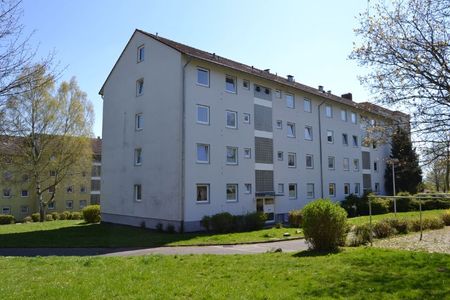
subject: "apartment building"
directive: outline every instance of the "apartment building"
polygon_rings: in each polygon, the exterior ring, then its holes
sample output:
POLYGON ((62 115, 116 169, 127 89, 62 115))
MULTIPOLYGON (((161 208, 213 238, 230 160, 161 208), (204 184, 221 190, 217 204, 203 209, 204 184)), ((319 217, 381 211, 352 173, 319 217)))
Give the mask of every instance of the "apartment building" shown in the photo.
MULTIPOLYGON (((39 211, 39 203, 34 192, 34 187, 30 174, 25 174, 8 158, 15 153, 10 153, 9 149, 13 149, 11 145, 17 138, 8 137, 7 139, 0 138, 0 148, 2 152, 0 156, 4 160, 0 165, 1 169, 0 188, 1 193, 0 198, 0 214, 9 214, 14 216, 17 220, 21 220, 25 217, 39 211)), ((92 165, 80 173, 74 173, 69 176, 62 182, 57 187, 54 201, 48 205, 47 213, 69 211, 79 211, 89 204, 100 204, 101 161, 101 151, 102 139, 92 139, 93 158, 92 165)), ((52 190, 44 194, 44 200, 50 199, 52 190)))
POLYGON ((99 92, 103 98, 102 196, 106 199, 102 204, 102 221, 154 228, 158 223, 175 225, 187 231, 201 230, 200 221, 203 216, 226 211, 236 215, 256 211, 266 212, 269 222, 285 221, 289 210, 298 209, 316 198, 329 198, 337 202, 352 193, 360 195, 367 189, 384 195, 384 171, 390 151, 389 144, 372 142, 365 145, 368 127, 378 125, 386 127, 409 116, 397 111, 391 111, 369 103, 355 103, 350 93, 339 97, 321 87, 317 89, 295 82, 294 76, 281 77, 266 70, 261 70, 136 29, 99 92))

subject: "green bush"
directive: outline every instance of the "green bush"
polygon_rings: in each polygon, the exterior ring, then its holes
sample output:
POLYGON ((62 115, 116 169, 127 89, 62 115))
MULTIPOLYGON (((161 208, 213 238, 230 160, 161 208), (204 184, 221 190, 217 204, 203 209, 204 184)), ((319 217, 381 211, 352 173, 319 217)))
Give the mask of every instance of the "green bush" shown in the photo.
POLYGON ((52 214, 47 214, 45 217, 45 221, 53 221, 53 217, 52 214))
MULTIPOLYGON (((397 196, 406 196, 403 198, 399 198, 395 199, 396 203, 397 212, 406 212, 415 210, 416 206, 416 201, 412 199, 407 197, 408 196, 412 196, 407 192, 401 192, 397 193, 397 196)), ((390 203, 390 211, 392 212, 396 211, 394 209, 394 201, 393 199, 390 203)))
POLYGON ((51 214, 53 218, 53 220, 59 220, 60 218, 60 214, 57 212, 52 212, 51 214))
POLYGON ((444 223, 446 226, 450 226, 450 210, 447 210, 447 212, 446 210, 442 216, 442 219, 444 223))
POLYGON ((304 236, 306 240, 314 250, 325 251, 336 250, 339 246, 344 245, 347 225, 347 212, 337 204, 334 203, 329 200, 319 199, 308 204, 302 209, 303 219, 302 224, 304 236))
POLYGON ((33 222, 32 217, 31 216, 27 216, 23 219, 23 223, 29 223, 33 222))
POLYGON ((290 212, 289 210, 288 217, 289 225, 292 227, 298 228, 301 226, 302 220, 302 211, 300 210, 291 210, 290 212))
POLYGON ((420 230, 420 219, 411 219, 409 222, 409 230, 415 232, 421 231, 420 230))
POLYGON ((381 220, 381 221, 374 224, 373 228, 373 232, 376 238, 385 238, 393 235, 396 233, 394 228, 390 225, 390 223, 385 220, 381 220))
POLYGON ((222 212, 224 213, 219 213, 212 216, 211 219, 211 228, 216 232, 223 233, 227 233, 233 231, 234 220, 233 216, 230 213, 226 212, 222 212))
POLYGON ((430 229, 434 230, 435 229, 439 229, 444 228, 445 225, 443 220, 442 219, 442 218, 435 217, 431 217, 429 218, 425 218, 423 221, 424 226, 423 224, 424 229, 430 229))
POLYGON ((247 231, 251 231, 258 230, 263 228, 267 219, 266 215, 264 213, 258 212, 254 212, 252 213, 247 213, 244 217, 245 225, 244 230, 247 231))
POLYGON ((81 220, 82 218, 82 214, 79 212, 72 212, 70 216, 70 219, 73 220, 81 220))
POLYGON ((346 199, 340 202, 341 207, 345 209, 347 211, 348 217, 355 217, 359 215, 358 212, 358 207, 357 203, 361 200, 360 199, 357 195, 353 194, 351 194, 345 198, 346 199))
POLYGON ((0 225, 10 224, 14 224, 15 223, 15 219, 14 216, 10 215, 8 215, 0 214, 0 225))
POLYGON ((445 209, 450 209, 450 202, 449 200, 437 199, 429 199, 431 200, 426 200, 422 202, 422 210, 426 210, 445 209))
POLYGON ((166 231, 169 233, 175 233, 175 226, 172 224, 168 224, 166 228, 166 231))
POLYGON ((38 213, 33 213, 31 216, 31 217, 34 223, 35 222, 39 222, 40 220, 40 214, 38 213))
POLYGON ((70 212, 69 211, 65 211, 61 213, 60 212, 59 218, 60 216, 60 220, 68 220, 71 216, 70 212))
POLYGON ((372 214, 374 215, 381 214, 385 214, 389 212, 389 208, 390 202, 388 199, 374 198, 372 198, 371 203, 372 214))
POLYGON ((208 233, 211 229, 211 217, 209 216, 204 216, 200 222, 201 226, 205 228, 208 233))
POLYGON ((350 241, 350 246, 356 246, 365 245, 371 242, 373 235, 372 229, 371 229, 369 224, 361 224, 363 225, 359 225, 355 226, 352 232, 353 234, 352 238, 350 241))
POLYGON ((100 209, 100 205, 89 205, 85 207, 84 207, 82 211, 83 217, 86 223, 97 223, 101 221, 100 209))
POLYGON ((158 223, 156 226, 156 230, 159 232, 163 232, 164 230, 163 224, 162 223, 158 223))
POLYGON ((391 227, 395 229, 396 232, 400 234, 404 234, 408 233, 409 229, 410 226, 408 221, 407 220, 399 219, 385 219, 384 221, 388 223, 391 227))

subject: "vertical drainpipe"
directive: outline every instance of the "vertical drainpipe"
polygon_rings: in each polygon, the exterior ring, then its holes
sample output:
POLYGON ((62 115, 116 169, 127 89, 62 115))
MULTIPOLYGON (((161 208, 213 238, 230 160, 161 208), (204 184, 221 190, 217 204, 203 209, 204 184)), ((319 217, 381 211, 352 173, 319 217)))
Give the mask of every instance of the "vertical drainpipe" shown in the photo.
POLYGON ((326 102, 324 101, 323 101, 319 104, 318 109, 318 115, 319 135, 319 150, 320 156, 319 154, 320 162, 320 177, 321 193, 321 197, 323 200, 324 193, 323 174, 323 160, 322 141, 322 137, 321 118, 321 109, 320 111, 321 106, 326 102))
POLYGON ((180 227, 184 230, 184 212, 185 204, 184 206, 185 198, 185 137, 186 133, 185 118, 185 108, 186 86, 186 68, 192 59, 189 55, 187 62, 183 65, 182 76, 182 104, 181 121, 182 119, 181 126, 182 126, 181 131, 181 189, 181 199, 180 204, 181 208, 180 215, 180 223, 181 221, 180 227))

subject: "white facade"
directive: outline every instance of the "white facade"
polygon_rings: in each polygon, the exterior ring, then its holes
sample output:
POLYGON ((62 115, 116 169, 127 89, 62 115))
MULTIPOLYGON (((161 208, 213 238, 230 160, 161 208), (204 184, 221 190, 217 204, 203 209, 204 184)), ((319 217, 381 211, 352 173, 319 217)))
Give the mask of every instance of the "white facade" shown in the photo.
POLYGON ((360 121, 362 115, 383 121, 384 117, 360 109, 350 101, 335 101, 327 94, 314 93, 226 66, 187 55, 153 36, 136 30, 101 90, 104 100, 103 124, 102 181, 102 217, 104 221, 138 226, 143 225, 153 228, 159 223, 183 226, 186 231, 199 230, 201 217, 225 211, 235 214, 243 214, 257 210, 258 198, 270 199, 264 207, 264 212, 273 212, 273 218, 281 222, 290 210, 298 209, 314 199, 323 197, 342 201, 348 193, 355 193, 355 186, 360 185, 359 194, 363 192, 363 174, 370 175, 370 189, 375 190, 375 182, 379 187, 379 193, 384 194, 384 176, 385 162, 390 150, 387 144, 377 145, 376 149, 360 147, 364 134, 360 121), (370 153, 370 169, 363 170, 363 151, 370 153), (312 129, 312 141, 305 138, 305 127, 312 129), (312 155, 312 166, 306 166, 306 155, 312 155), (289 185, 296 185, 296 196, 289 192, 289 185), (329 184, 335 185, 335 195, 330 195, 329 184), (305 109, 305 100, 311 104, 311 110, 305 109), (347 135, 348 145, 343 144, 343 134, 347 135), (356 124, 351 121, 351 113, 356 115, 356 124), (328 167, 328 160, 334 160, 334 167, 328 167), (353 146, 353 136, 357 137, 357 145, 353 146), (237 148, 237 162, 232 156, 237 148), (378 171, 374 171, 373 164, 376 160, 378 171), (354 160, 358 161, 358 169, 354 168, 354 160), (256 92, 258 86, 262 92, 256 92))

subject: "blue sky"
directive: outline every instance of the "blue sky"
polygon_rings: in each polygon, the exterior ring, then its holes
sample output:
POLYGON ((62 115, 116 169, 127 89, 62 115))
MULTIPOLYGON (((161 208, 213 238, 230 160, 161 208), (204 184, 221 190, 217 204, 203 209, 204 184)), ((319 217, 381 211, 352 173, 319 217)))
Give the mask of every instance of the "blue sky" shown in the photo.
POLYGON ((367 0, 335 1, 331 0, 263 1, 230 0, 226 1, 178 1, 174 0, 158 1, 78 0, 74 1, 64 0, 23 0, 24 13, 23 22, 27 32, 35 31, 32 42, 39 45, 39 54, 43 56, 54 50, 60 67, 66 67, 62 79, 66 80, 75 75, 80 86, 87 93, 95 108, 96 118, 94 134, 101 137, 102 99, 97 93, 135 28, 141 29, 204 50, 262 69, 269 68, 280 75, 293 74, 297 82, 313 86, 324 85, 326 90, 338 95, 349 92, 353 93, 354 100, 358 102, 370 100, 369 92, 360 85, 357 76, 365 71, 347 58, 355 40, 353 29, 357 24, 355 17, 367 8, 367 0))

